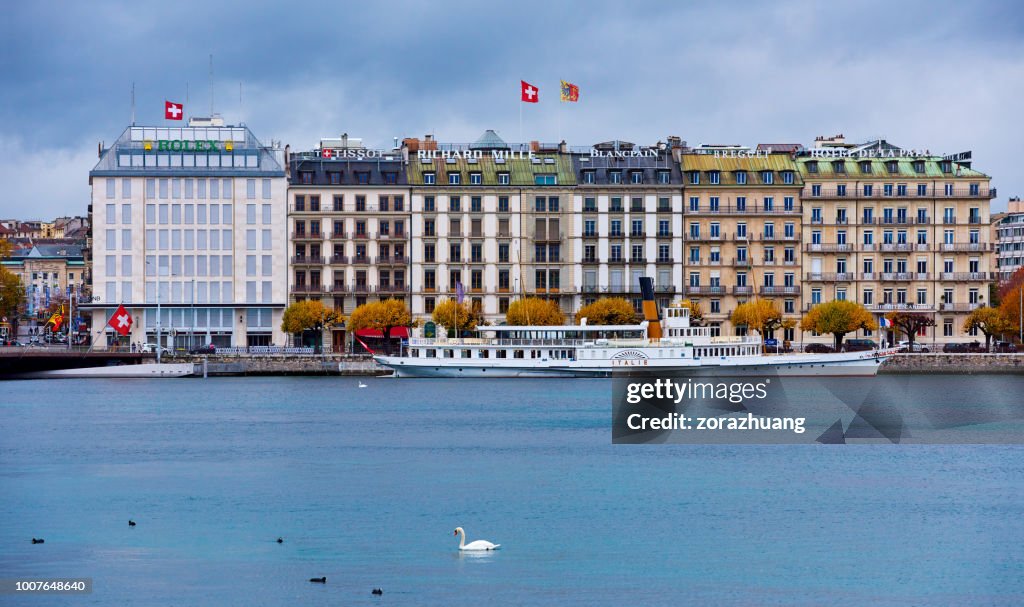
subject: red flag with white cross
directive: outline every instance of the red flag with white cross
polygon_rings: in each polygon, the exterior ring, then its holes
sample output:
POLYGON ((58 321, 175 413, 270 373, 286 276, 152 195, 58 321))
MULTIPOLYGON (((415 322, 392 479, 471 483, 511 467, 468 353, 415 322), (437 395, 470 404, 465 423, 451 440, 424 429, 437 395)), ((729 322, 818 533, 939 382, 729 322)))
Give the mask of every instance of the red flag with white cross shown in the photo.
POLYGON ((183 106, 182 104, 169 101, 165 101, 165 119, 172 120, 183 120, 183 106))
POLYGON ((133 320, 131 316, 124 307, 123 305, 120 305, 111 317, 107 324, 115 330, 119 335, 124 336, 128 335, 130 333, 133 320))
POLYGON ((539 99, 539 92, 537 88, 525 81, 521 81, 521 101, 529 103, 537 103, 539 99))

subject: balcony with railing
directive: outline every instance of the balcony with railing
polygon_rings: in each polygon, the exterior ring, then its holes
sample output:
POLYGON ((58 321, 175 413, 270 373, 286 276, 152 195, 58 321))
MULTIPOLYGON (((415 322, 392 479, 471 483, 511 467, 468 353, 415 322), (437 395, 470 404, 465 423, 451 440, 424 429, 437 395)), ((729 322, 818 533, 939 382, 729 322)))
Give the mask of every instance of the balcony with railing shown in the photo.
POLYGON ((364 232, 357 231, 351 236, 355 239, 376 239, 376 233, 368 232, 362 231, 364 232))
POLYGON ((973 188, 969 187, 954 187, 947 191, 944 187, 927 187, 922 194, 915 188, 908 188, 904 191, 897 189, 892 193, 879 195, 876 190, 870 195, 864 195, 862 190, 851 188, 840 190, 836 188, 821 188, 817 192, 812 188, 805 188, 802 196, 806 199, 859 199, 863 198, 876 200, 895 199, 950 198, 997 198, 997 188, 973 188))
POLYGON ((655 263, 662 264, 669 264, 674 263, 674 258, 670 256, 658 256, 655 263))
POLYGON ((723 232, 716 235, 702 233, 695 236, 691 233, 686 235, 685 240, 689 242, 721 242, 729 239, 729 235, 723 232))
POLYGON ((939 306, 940 311, 951 312, 970 312, 983 306, 981 302, 976 303, 941 303, 939 306))
POLYGON ((943 272, 939 274, 939 279, 943 281, 987 281, 996 279, 996 274, 988 272, 943 272))
POLYGON ((723 286, 695 286, 691 285, 684 288, 687 295, 723 295, 727 293, 727 288, 723 286))
POLYGON ((350 263, 355 264, 365 264, 367 265, 371 263, 371 258, 367 255, 356 255, 351 257, 350 263))
POLYGON ((842 244, 834 243, 822 244, 808 243, 804 245, 804 251, 809 252, 849 252, 853 250, 853 245, 846 243, 842 244))
POLYGON ((377 290, 378 293, 395 294, 401 294, 410 292, 410 286, 401 284, 386 284, 384 285, 378 285, 377 290))
POLYGON ((334 240, 344 240, 350 238, 350 234, 345 232, 331 232, 328 236, 329 239, 334 240))
POLYGON ((806 274, 806 281, 822 282, 849 282, 855 280, 855 274, 847 272, 841 273, 818 273, 810 272, 806 274))
POLYGON ((397 241, 401 241, 408 240, 408 234, 404 231, 399 232, 379 233, 377 238, 380 240, 397 241))
POLYGON ((996 245, 992 243, 942 243, 938 246, 940 250, 946 252, 988 252, 996 250, 996 245))
POLYGON ((349 259, 347 256, 338 254, 340 255, 331 255, 329 259, 329 264, 345 264, 349 263, 349 259))
POLYGON ((293 294, 320 294, 324 292, 324 288, 322 285, 300 284, 295 284, 290 286, 290 292, 293 294))
POLYGON ((646 238, 646 232, 642 230, 636 231, 638 230, 634 230, 630 232, 630 238, 646 238))
POLYGON ((289 259, 292 265, 320 265, 324 264, 324 258, 320 256, 293 256, 289 259))
POLYGON ((694 209, 688 206, 685 212, 688 215, 800 215, 803 208, 794 206, 791 210, 774 204, 772 208, 764 208, 763 205, 749 204, 741 207, 733 205, 720 205, 713 208, 708 205, 702 205, 694 209))
POLYGON ((324 233, 318 231, 316 232, 309 232, 301 231, 303 232, 295 231, 297 232, 292 232, 291 236, 292 240, 323 240, 324 236, 324 233))
POLYGON ((746 258, 740 259, 734 257, 732 265, 735 267, 752 267, 752 262, 750 258, 746 258))
POLYGON ((731 288, 731 292, 735 295, 740 296, 748 295, 752 295, 754 291, 753 286, 735 286, 731 288))
POLYGON ((801 288, 798 286, 762 286, 759 290, 760 295, 765 296, 795 296, 801 294, 801 288))
POLYGON ((646 264, 646 257, 640 256, 631 256, 629 262, 631 264, 646 264))
POLYGON ((599 264, 600 260, 596 257, 589 257, 585 256, 582 260, 582 264, 587 265, 592 265, 599 264))
POLYGON ((374 263, 378 265, 405 265, 409 262, 409 258, 405 256, 394 255, 392 256, 376 256, 374 259, 374 263))
POLYGON ((600 238, 599 234, 596 232, 584 232, 582 236, 582 239, 587 240, 596 240, 600 238))
POLYGON ((672 238, 673 234, 671 230, 659 230, 657 233, 657 238, 672 238))
POLYGON ((351 290, 348 286, 342 283, 336 283, 328 286, 326 289, 329 292, 333 294, 342 294, 347 293, 351 290))

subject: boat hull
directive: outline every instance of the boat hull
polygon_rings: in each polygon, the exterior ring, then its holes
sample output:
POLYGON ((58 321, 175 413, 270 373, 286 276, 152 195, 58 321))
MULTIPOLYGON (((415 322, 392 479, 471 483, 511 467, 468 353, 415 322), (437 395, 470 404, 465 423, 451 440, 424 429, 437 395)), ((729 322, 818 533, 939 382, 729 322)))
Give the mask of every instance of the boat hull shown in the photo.
POLYGON ((16 374, 9 377, 17 379, 55 379, 86 378, 176 378, 194 375, 194 365, 190 363, 155 363, 153 364, 137 364, 65 369, 38 371, 16 374))
POLYGON ((676 375, 695 374, 721 376, 745 376, 766 372, 780 376, 875 376, 881 365, 891 354, 875 352, 859 352, 828 355, 785 355, 713 360, 690 360, 683 364, 673 359, 638 359, 609 361, 596 365, 591 361, 557 361, 531 360, 520 363, 498 364, 493 360, 473 359, 460 360, 456 365, 451 359, 431 360, 405 357, 376 356, 377 362, 392 369, 397 377, 442 378, 547 378, 606 377, 633 372, 649 374, 656 373, 676 375))

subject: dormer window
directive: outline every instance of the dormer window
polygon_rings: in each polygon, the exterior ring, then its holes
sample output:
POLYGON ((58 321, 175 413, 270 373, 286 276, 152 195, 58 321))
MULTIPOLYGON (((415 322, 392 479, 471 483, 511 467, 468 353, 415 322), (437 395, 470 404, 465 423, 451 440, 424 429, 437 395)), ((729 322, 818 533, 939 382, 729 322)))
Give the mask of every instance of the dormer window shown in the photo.
POLYGON ((743 185, 747 184, 747 171, 736 171, 736 183, 739 185, 743 185))
POLYGON ((608 170, 608 180, 610 184, 621 184, 621 179, 622 175, 620 170, 608 170))
POLYGON ((357 175, 357 180, 359 184, 369 184, 370 180, 370 173, 367 171, 361 171, 356 173, 357 175))
POLYGON ((864 161, 860 163, 861 172, 865 174, 872 174, 872 166, 870 161, 864 161))
POLYGON ((341 172, 333 171, 328 173, 329 177, 329 183, 332 185, 337 185, 341 184, 341 176, 342 178, 341 172))
POLYGON ((888 172, 894 174, 898 172, 898 163, 895 161, 890 161, 886 163, 888 172))
POLYGON ((423 175, 423 183, 426 185, 434 185, 436 182, 436 174, 433 172, 424 172, 423 175))
POLYGON ((666 170, 659 170, 657 174, 658 178, 658 184, 669 184, 671 180, 671 172, 666 170))
POLYGON ((592 170, 582 171, 583 183, 588 184, 592 184, 596 183, 596 172, 592 170))
POLYGON ((632 171, 630 174, 630 180, 632 184, 639 184, 643 183, 643 171, 632 171))
POLYGON ((457 185, 461 184, 461 174, 453 172, 454 173, 448 173, 448 185, 457 185))
POLYGON ((920 160, 918 160, 913 163, 914 171, 917 173, 924 173, 925 169, 924 162, 920 160))
POLYGON ((716 185, 720 184, 720 171, 709 171, 708 176, 709 174, 709 184, 716 185))
POLYGON ((478 172, 470 173, 470 185, 482 185, 482 174, 478 172))
POLYGON ((501 172, 497 174, 498 180, 498 185, 510 185, 510 174, 506 172, 501 172))
POLYGON ((398 174, 394 172, 383 172, 385 185, 386 184, 392 185, 397 183, 398 174))
POLYGON ((690 174, 690 184, 695 185, 700 185, 700 173, 697 171, 691 171, 690 174))
POLYGON ((943 173, 952 173, 952 163, 949 161, 943 161, 941 164, 941 169, 943 173))
POLYGON ((774 173, 771 171, 762 171, 762 182, 766 185, 770 185, 774 183, 774 173))
POLYGON ((805 164, 809 173, 819 173, 818 161, 812 161, 805 164))
POLYGON ((795 180, 793 171, 783 171, 782 174, 783 179, 783 183, 789 185, 793 184, 795 180))
POLYGON ((833 169, 835 173, 841 174, 845 174, 845 161, 840 160, 833 162, 833 169))

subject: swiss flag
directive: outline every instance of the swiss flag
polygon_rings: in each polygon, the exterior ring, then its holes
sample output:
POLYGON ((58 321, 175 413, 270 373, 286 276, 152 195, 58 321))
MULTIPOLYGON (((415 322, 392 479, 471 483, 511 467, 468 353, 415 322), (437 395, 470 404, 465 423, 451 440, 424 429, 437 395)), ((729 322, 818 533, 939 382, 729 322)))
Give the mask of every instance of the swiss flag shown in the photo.
POLYGON ((521 101, 529 103, 538 103, 538 89, 525 81, 521 81, 521 101))
POLYGON ((172 120, 183 120, 183 105, 181 104, 170 101, 165 101, 165 119, 172 120))
POLYGON ((119 306, 108 322, 107 325, 113 328, 119 335, 124 336, 129 335, 133 321, 132 318, 123 305, 119 305, 119 306))

